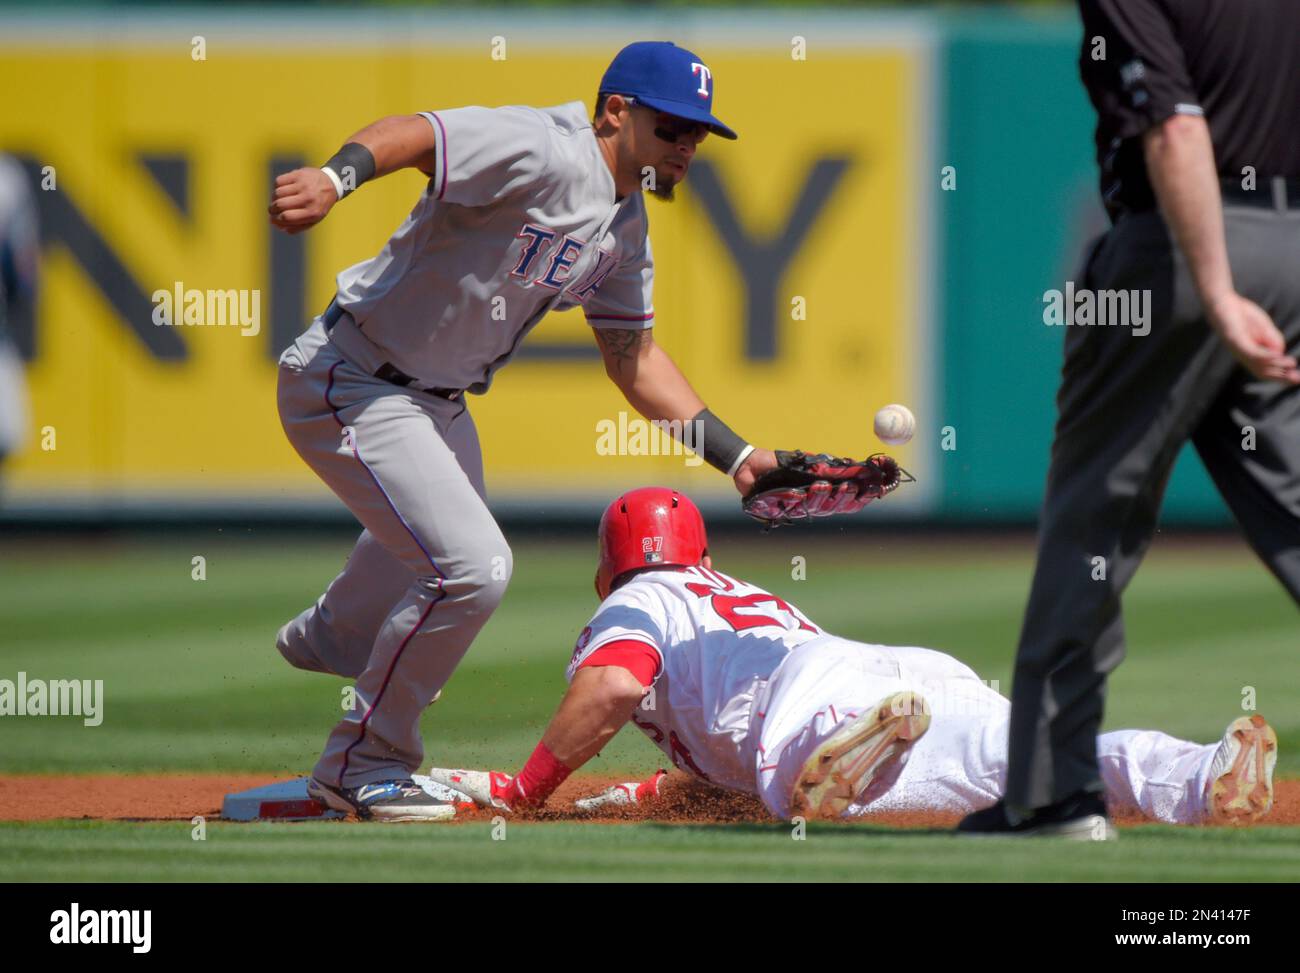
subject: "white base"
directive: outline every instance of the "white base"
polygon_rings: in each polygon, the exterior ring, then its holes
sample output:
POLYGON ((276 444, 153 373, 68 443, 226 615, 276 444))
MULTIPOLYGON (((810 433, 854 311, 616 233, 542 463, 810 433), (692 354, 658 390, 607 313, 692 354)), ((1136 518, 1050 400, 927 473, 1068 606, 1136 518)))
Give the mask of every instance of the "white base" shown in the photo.
MULTIPOLYGON (((341 812, 332 810, 308 795, 307 790, 308 778, 304 777, 225 795, 220 816, 223 820, 240 821, 272 820, 289 821, 339 819, 347 816, 341 812)), ((463 803, 468 799, 459 792, 435 782, 425 775, 412 775, 415 783, 436 799, 456 803, 463 803)))

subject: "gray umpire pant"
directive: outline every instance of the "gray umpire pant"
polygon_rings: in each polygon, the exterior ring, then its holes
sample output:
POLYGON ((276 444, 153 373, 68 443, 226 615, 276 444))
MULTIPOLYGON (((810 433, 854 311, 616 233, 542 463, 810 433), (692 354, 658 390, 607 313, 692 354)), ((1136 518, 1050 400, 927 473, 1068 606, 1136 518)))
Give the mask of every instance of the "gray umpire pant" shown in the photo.
MULTIPOLYGON (((1300 603, 1300 387, 1257 381, 1240 368, 1205 320, 1187 267, 1157 211, 1123 217, 1092 250, 1081 287, 1151 291, 1150 332, 1140 337, 1129 327, 1072 326, 1067 329, 1056 429, 1039 532, 1036 568, 1019 644, 1014 673, 1006 802, 1017 808, 1042 808, 1081 790, 1102 792, 1095 745, 1103 714, 1107 676, 1126 653, 1120 599, 1150 544, 1171 468, 1189 438, 1255 551, 1300 603)), ((1227 243, 1236 290, 1268 311, 1285 335, 1291 355, 1300 350, 1300 213, 1231 205, 1224 207, 1227 243)))

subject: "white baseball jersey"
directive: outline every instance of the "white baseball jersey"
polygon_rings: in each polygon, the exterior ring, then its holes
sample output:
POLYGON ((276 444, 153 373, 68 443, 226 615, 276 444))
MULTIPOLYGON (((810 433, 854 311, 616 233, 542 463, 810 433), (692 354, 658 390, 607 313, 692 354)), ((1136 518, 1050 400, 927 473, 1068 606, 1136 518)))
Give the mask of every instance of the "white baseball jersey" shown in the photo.
POLYGON ((425 385, 482 392, 547 310, 582 306, 592 327, 645 328, 652 326, 653 265, 642 193, 636 192, 617 202, 615 186, 582 101, 549 108, 513 106, 492 109, 475 106, 422 114, 435 129, 436 168, 419 202, 376 257, 344 270, 337 278, 337 299, 386 360, 425 385))
POLYGON ((753 792, 756 769, 752 760, 755 740, 750 734, 754 702, 760 698, 773 672, 793 649, 824 633, 794 606, 759 587, 700 566, 677 570, 659 570, 642 573, 607 597, 578 639, 566 676, 571 680, 578 667, 600 647, 628 639, 651 646, 660 661, 652 693, 634 713, 632 721, 681 768, 722 786, 753 792))

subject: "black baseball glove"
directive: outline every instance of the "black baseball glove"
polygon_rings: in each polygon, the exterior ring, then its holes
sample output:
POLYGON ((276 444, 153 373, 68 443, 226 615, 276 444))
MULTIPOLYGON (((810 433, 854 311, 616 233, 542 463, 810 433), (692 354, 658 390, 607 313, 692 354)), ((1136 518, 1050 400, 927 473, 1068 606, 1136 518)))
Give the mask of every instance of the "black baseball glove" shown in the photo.
POLYGON ((875 454, 862 461, 821 454, 776 450, 778 466, 760 475, 742 502, 745 513, 771 527, 807 518, 857 512, 869 503, 893 491, 902 482, 914 482, 914 478, 899 467, 895 460, 885 454, 875 454))

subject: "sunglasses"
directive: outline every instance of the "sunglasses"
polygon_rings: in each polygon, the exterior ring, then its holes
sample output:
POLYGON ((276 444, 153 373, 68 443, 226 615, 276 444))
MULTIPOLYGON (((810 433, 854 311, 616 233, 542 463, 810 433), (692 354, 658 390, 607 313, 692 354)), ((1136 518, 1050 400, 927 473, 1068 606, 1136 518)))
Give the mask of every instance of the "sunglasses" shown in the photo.
POLYGON ((697 143, 703 140, 710 130, 708 125, 680 118, 639 103, 634 98, 625 96, 624 100, 627 104, 657 112, 656 125, 653 131, 656 137, 666 142, 675 143, 683 136, 687 136, 697 143))

